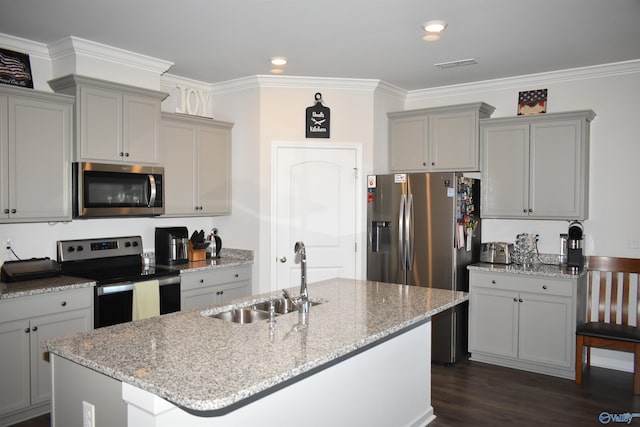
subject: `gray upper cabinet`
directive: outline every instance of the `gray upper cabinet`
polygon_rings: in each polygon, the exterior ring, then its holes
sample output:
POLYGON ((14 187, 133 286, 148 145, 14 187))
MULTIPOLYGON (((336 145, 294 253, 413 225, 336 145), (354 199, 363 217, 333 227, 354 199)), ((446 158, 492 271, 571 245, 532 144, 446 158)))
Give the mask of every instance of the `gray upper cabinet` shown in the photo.
POLYGON ((73 97, 6 86, 0 87, 0 222, 38 222, 71 220, 71 142, 73 134, 72 115, 73 97))
POLYGON ((482 184, 481 217, 486 218, 518 218, 584 220, 588 218, 588 187, 589 123, 596 117, 592 110, 572 112, 480 120, 482 158, 481 162, 482 184))
POLYGON ((231 210, 231 132, 233 124, 200 117, 162 113, 162 142, 165 172, 165 215, 180 216, 205 216, 229 214, 231 210))
POLYGON ((76 75, 68 75, 48 82, 55 91, 76 96, 76 138, 74 161, 121 162, 136 164, 157 164, 161 163, 160 140, 160 103, 168 94, 76 75))
POLYGON ((389 121, 390 155, 390 170, 396 171, 479 171, 479 119, 490 117, 495 108, 485 103, 474 103, 452 106, 388 113, 389 121))

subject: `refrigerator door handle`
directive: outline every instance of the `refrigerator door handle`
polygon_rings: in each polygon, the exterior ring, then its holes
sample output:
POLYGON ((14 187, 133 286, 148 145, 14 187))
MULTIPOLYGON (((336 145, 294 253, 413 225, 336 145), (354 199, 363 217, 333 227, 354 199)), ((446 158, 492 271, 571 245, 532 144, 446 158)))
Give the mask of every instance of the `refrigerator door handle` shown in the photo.
POLYGON ((414 258, 414 242, 415 238, 414 225, 414 213, 413 198, 412 194, 408 194, 408 207, 406 211, 405 241, 407 246, 406 254, 407 260, 407 270, 410 271, 412 270, 414 258))
POLYGON ((398 259, 403 271, 407 270, 406 269, 406 257, 405 250, 406 250, 404 237, 405 231, 405 223, 406 195, 402 194, 400 201, 400 205, 398 217, 398 259))

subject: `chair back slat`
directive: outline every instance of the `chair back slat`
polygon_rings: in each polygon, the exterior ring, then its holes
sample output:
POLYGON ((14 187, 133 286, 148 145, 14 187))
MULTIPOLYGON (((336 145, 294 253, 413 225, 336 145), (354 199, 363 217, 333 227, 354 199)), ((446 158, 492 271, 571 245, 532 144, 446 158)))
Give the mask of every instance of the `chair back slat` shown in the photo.
MULTIPOLYGON (((610 309, 610 323, 617 323, 618 294, 618 274, 614 272, 611 275, 611 288, 610 305, 609 303, 610 309)), ((623 321, 624 324, 624 318, 623 321)))
MULTIPOLYGON (((622 324, 629 325, 630 323, 629 313, 630 293, 630 274, 624 273, 622 276, 622 304, 622 324)), ((637 319, 636 324, 637 326, 637 319)))
POLYGON ((592 305, 591 303, 593 296, 592 297, 593 292, 592 285, 593 281, 594 271, 588 271, 588 276, 587 297, 587 302, 588 300, 587 309, 587 315, 586 317, 587 321, 591 321, 592 317, 592 305))
POLYGON ((597 322, 606 322, 617 323, 619 315, 622 324, 640 326, 640 305, 637 301, 640 297, 640 259, 590 256, 588 260, 588 279, 589 283, 588 290, 588 296, 587 319, 592 320, 592 300, 595 296, 596 288, 598 292, 597 310, 597 322), (607 312, 609 316, 607 321, 607 312))
POLYGON ((599 278, 599 296, 598 311, 598 315, 597 322, 605 322, 605 317, 607 305, 606 290, 607 279, 607 275, 600 271, 599 278))

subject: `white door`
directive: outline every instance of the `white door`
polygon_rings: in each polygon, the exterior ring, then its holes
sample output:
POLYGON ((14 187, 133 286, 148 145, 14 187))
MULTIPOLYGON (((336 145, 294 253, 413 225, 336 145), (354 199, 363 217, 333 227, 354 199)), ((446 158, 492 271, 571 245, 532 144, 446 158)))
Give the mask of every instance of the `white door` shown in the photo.
POLYGON ((293 287, 300 285, 300 265, 294 253, 295 242, 302 241, 306 246, 308 283, 335 277, 356 278, 357 188, 358 184, 357 151, 354 147, 337 147, 333 144, 317 145, 284 145, 276 144, 275 149, 273 199, 275 204, 273 233, 274 239, 272 259, 275 264, 275 281, 272 285, 274 289, 293 287))

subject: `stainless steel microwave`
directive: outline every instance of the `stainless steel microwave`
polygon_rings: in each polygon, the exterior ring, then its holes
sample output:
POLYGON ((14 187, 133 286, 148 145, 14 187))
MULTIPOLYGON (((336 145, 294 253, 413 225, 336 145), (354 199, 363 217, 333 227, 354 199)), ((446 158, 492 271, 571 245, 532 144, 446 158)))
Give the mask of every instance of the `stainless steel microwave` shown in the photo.
POLYGON ((164 168, 157 166, 148 166, 117 164, 106 164, 86 162, 73 163, 73 215, 77 218, 104 217, 137 216, 156 216, 164 213, 164 168))

